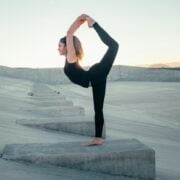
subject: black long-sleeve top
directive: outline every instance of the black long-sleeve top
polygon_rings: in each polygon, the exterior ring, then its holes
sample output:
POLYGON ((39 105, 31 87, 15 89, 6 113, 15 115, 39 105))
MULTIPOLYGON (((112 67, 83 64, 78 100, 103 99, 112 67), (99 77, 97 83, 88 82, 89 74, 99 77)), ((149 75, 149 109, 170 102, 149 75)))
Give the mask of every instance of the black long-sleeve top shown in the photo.
MULTIPOLYGON (((80 65, 78 61, 77 61, 73 63, 69 63, 66 58, 64 69, 64 72, 70 80, 74 83, 87 88, 88 86, 89 88, 89 83, 91 80, 91 75, 90 71, 87 71, 83 69, 80 65)), ((118 43, 102 28, 96 21, 93 25, 93 27, 96 31, 100 38, 108 47, 108 48, 103 58, 108 58, 114 60, 114 59, 116 56, 118 49, 119 46, 118 43)))

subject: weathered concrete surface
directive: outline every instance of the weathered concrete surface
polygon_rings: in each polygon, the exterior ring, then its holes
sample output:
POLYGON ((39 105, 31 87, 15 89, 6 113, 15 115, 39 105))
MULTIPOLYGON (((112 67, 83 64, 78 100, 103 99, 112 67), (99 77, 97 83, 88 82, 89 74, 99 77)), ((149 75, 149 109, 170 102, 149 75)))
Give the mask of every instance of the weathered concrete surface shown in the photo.
POLYGON ((21 124, 38 124, 52 122, 52 123, 61 122, 77 122, 82 121, 87 122, 92 121, 94 120, 90 117, 85 115, 82 116, 82 115, 77 116, 79 115, 75 116, 74 115, 73 120, 71 116, 55 117, 51 118, 47 117, 33 118, 22 118, 16 119, 16 123, 21 124))
MULTIPOLYGON (((16 120, 17 123, 23 125, 33 127, 46 129, 50 130, 66 132, 70 133, 77 134, 85 136, 89 136, 94 137, 95 135, 95 124, 93 120, 87 117, 83 116, 77 116, 79 117, 68 118, 70 119, 64 118, 64 122, 62 121, 63 119, 53 119, 55 120, 49 119, 39 119, 41 120, 35 119, 22 119, 16 120), (80 118, 81 120, 81 121, 79 120, 80 118)), ((102 137, 106 139, 105 124, 104 122, 102 137)))
POLYGON ((41 84, 34 83, 34 86, 32 87, 32 91, 28 92, 32 94, 32 96, 44 96, 42 95, 51 96, 62 96, 61 92, 59 91, 53 90, 49 88, 47 84, 43 84, 39 83, 41 84))
POLYGON ((52 165, 78 169, 84 170, 93 171, 115 175, 119 175, 136 178, 141 178, 147 180, 155 180, 155 151, 147 146, 143 144, 139 141, 135 139, 122 139, 120 140, 115 140, 107 141, 101 146, 86 147, 83 145, 87 142, 80 141, 76 142, 72 142, 41 144, 36 143, 30 144, 14 144, 6 145, 3 152, 2 158, 4 159, 21 161, 30 162, 37 164, 48 164, 52 165))
POLYGON ((52 96, 48 96, 44 95, 45 96, 41 95, 43 96, 32 96, 29 98, 33 100, 46 101, 61 101, 66 99, 65 96, 59 95, 52 96))
POLYGON ((33 109, 30 109, 24 110, 31 113, 35 115, 35 114, 39 114, 52 117, 66 116, 70 116, 83 115, 85 114, 84 109, 83 107, 77 106, 68 107, 68 106, 63 106, 59 107, 37 107, 33 109))
POLYGON ((43 95, 48 96, 62 96, 61 92, 59 91, 54 91, 50 89, 49 89, 50 88, 45 86, 44 89, 40 88, 39 87, 41 85, 42 87, 41 83, 39 86, 38 84, 38 88, 37 87, 35 91, 33 90, 32 92, 34 97, 35 96, 45 96, 43 95), (48 91, 46 89, 48 88, 48 91))
POLYGON ((58 100, 50 101, 47 100, 46 102, 46 100, 42 101, 32 100, 34 101, 25 101, 29 104, 30 104, 40 107, 38 106, 42 107, 40 106, 44 107, 49 106, 73 106, 73 102, 69 100, 65 100, 57 101, 58 100))
POLYGON ((13 161, 9 161, 2 159, 0 159, 0 179, 3 180, 139 180, 139 179, 120 176, 114 176, 107 174, 99 173, 91 171, 83 171, 76 169, 62 167, 50 166, 40 164, 40 165, 29 163, 25 163, 13 161))

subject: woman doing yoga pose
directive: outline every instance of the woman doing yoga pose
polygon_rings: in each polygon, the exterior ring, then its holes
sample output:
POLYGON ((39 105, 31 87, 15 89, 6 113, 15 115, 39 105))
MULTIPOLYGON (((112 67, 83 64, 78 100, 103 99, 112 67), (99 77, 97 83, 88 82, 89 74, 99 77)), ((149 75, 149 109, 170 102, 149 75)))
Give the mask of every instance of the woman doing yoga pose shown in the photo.
POLYGON ((102 138, 102 132, 104 123, 103 108, 104 101, 106 88, 106 84, 107 76, 109 73, 114 61, 118 51, 119 46, 117 42, 93 19, 89 15, 83 14, 78 17, 70 27, 67 32, 66 36, 60 39, 59 44, 58 50, 60 54, 65 56, 65 61, 64 72, 69 79, 74 83, 79 85, 85 88, 92 87, 93 98, 95 115, 95 136, 91 142, 85 145, 87 146, 96 145, 100 145, 103 143, 102 138), (89 28, 94 28, 98 35, 102 41, 108 48, 100 61, 101 62, 96 63, 90 67, 88 71, 85 70, 80 66, 79 61, 82 60, 83 55, 83 51, 79 40, 74 34, 76 31, 85 21, 87 21, 89 28))

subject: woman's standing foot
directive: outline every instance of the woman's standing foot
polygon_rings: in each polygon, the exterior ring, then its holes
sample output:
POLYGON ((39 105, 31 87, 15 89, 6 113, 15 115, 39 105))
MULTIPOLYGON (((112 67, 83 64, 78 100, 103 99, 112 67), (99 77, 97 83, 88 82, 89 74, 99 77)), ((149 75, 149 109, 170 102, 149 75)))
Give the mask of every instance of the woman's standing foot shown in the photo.
POLYGON ((89 146, 102 145, 103 143, 103 142, 102 138, 95 137, 90 143, 83 145, 85 146, 89 146))

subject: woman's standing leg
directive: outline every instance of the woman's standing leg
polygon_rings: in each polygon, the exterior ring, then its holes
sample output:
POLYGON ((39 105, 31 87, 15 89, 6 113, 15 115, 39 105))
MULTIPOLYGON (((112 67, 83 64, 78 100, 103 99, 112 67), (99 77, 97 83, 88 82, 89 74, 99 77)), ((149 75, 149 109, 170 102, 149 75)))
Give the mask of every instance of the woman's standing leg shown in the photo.
POLYGON ((100 137, 100 138, 102 137, 102 133, 104 122, 103 108, 105 95, 106 87, 106 79, 105 81, 96 85, 92 86, 93 96, 94 107, 95 117, 95 137, 100 137))
POLYGON ((102 41, 109 47, 99 63, 97 63, 90 67, 89 71, 89 75, 93 92, 94 107, 95 113, 95 139, 88 145, 101 144, 101 139, 104 121, 103 110, 104 99, 105 95, 106 87, 106 83, 107 77, 111 69, 116 56, 118 51, 119 45, 100 25, 91 18, 88 16, 86 18, 90 27, 94 27, 94 28, 102 41), (98 143, 98 138, 100 139, 98 143))
POLYGON ((95 121, 95 138, 88 144, 85 145, 87 146, 98 145, 102 144, 102 134, 104 122, 103 108, 105 95, 106 89, 106 80, 105 78, 103 82, 93 85, 92 84, 93 99, 94 105, 95 117, 94 115, 95 121))

